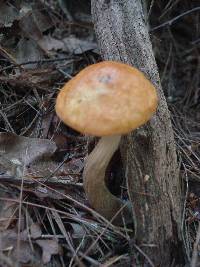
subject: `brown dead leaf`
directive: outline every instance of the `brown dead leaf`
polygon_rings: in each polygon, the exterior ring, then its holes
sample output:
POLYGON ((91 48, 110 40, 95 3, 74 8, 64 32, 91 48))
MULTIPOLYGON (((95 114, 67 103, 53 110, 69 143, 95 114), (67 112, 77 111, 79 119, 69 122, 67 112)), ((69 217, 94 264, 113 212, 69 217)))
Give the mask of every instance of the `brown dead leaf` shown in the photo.
MULTIPOLYGON (((49 262, 51 260, 51 256, 54 255, 58 254, 62 252, 61 248, 56 241, 52 240, 39 240, 35 241, 32 243, 33 247, 30 246, 30 241, 26 230, 25 230, 18 235, 17 230, 13 229, 9 230, 8 230, 1 232, 0 233, 0 249, 1 253, 6 253, 4 254, 9 255, 9 257, 13 262, 17 262, 19 264, 16 266, 42 266, 41 263, 41 252, 39 248, 38 249, 38 245, 41 247, 42 251, 43 259, 45 263, 49 262), (18 246, 18 238, 20 238, 20 243, 18 248, 18 246)), ((60 266, 59 262, 51 261, 55 263, 55 266, 60 266)))
POLYGON ((90 8, 90 2, 87 0, 80 0, 77 5, 73 4, 73 1, 59 0, 58 2, 63 11, 66 15, 69 20, 70 20, 70 16, 68 15, 72 14, 71 15, 76 21, 87 24, 92 24, 92 20, 90 8))
MULTIPOLYGON (((18 64, 26 62, 37 61, 38 61, 42 60, 44 56, 42 55, 44 54, 38 46, 34 41, 30 39, 28 40, 24 38, 21 38, 17 45, 17 46, 14 50, 13 48, 12 54, 18 64)), ((28 65, 24 65, 23 68, 29 69, 36 68, 37 65, 35 64, 26 64, 28 65)))
POLYGON ((72 35, 70 35, 70 36, 63 39, 63 41, 65 45, 65 50, 69 52, 70 53, 77 54, 81 54, 87 51, 97 49, 97 44, 94 40, 89 38, 89 36, 86 40, 86 38, 82 39, 72 35))
MULTIPOLYGON (((0 200, 0 231, 4 231, 13 223, 16 219, 16 213, 18 204, 17 203, 13 203, 9 201, 4 200, 0 200)), ((10 196, 9 194, 5 193, 4 194, 0 196, 4 198, 9 198, 10 196)))
POLYGON ((42 233, 40 225, 37 223, 33 223, 30 227, 30 233, 32 238, 35 239, 41 237, 42 233))
MULTIPOLYGON (((0 133, 0 178, 5 179, 2 181, 7 181, 12 177, 17 180, 23 178, 28 181, 30 179, 42 179, 39 181, 43 181, 53 183, 70 183, 74 182, 79 179, 79 174, 83 167, 83 159, 76 159, 69 162, 65 163, 65 160, 60 163, 55 160, 55 153, 57 148, 55 143, 47 139, 34 138, 30 138, 22 136, 18 136, 14 134, 10 133, 0 133)), ((65 188, 60 188, 57 193, 52 191, 47 188, 42 186, 38 186, 35 190, 34 194, 42 194, 43 197, 48 197, 48 196, 59 199, 64 197, 58 192, 67 193, 65 188), (39 187, 41 189, 39 192, 39 187)), ((68 187, 68 190, 72 193, 76 189, 72 188, 68 187)), ((33 192, 34 188, 30 188, 31 192, 33 192)), ((28 188, 23 190, 29 190, 28 188)))
POLYGON ((32 176, 30 177, 37 178, 42 176, 50 175, 52 171, 54 171, 56 165, 51 159, 51 158, 56 150, 56 146, 54 142, 46 139, 28 138, 29 137, 18 136, 11 133, 0 133, 0 160, 1 164, 0 167, 0 171, 8 175, 18 178, 32 176))
POLYGON ((18 236, 16 232, 13 230, 8 230, 6 231, 0 232, 0 250, 3 252, 9 252, 10 257, 22 263, 27 263, 33 261, 35 256, 32 251, 30 245, 28 241, 25 241, 21 240, 20 243, 20 249, 18 252, 17 245, 17 240, 18 236))
POLYGON ((20 236, 20 240, 24 241, 28 241, 30 236, 31 239, 36 239, 41 237, 42 233, 42 231, 40 225, 37 223, 33 223, 27 228, 25 228, 22 232, 21 230, 20 236))
POLYGON ((42 38, 42 33, 35 22, 33 17, 32 14, 32 10, 30 10, 27 14, 20 19, 19 24, 20 27, 24 33, 26 37, 32 38, 34 40, 40 40, 38 39, 42 38))
POLYGON ((61 41, 49 35, 48 36, 44 36, 39 40, 38 41, 39 46, 44 50, 50 52, 50 51, 54 51, 61 50, 67 52, 71 54, 81 54, 87 51, 97 49, 97 44, 93 40, 88 37, 87 39, 82 39, 78 37, 71 35, 65 38, 61 41))
POLYGON ((34 20, 38 27, 41 32, 43 32, 49 30, 55 23, 52 19, 51 14, 49 12, 45 12, 44 14, 44 7, 42 3, 38 1, 35 6, 35 7, 32 12, 34 20))
POLYGON ((36 243, 41 247, 43 252, 42 255, 42 259, 44 264, 46 264, 51 261, 51 256, 54 255, 61 254, 62 252, 61 248, 57 241, 55 240, 49 239, 45 239, 47 240, 39 239, 41 240, 36 240, 36 243))
POLYGON ((51 51, 53 50, 55 51, 59 50, 63 50, 65 43, 64 45, 63 41, 57 40, 59 39, 54 38, 49 35, 44 35, 38 42, 38 43, 43 49, 43 50, 47 51, 51 51))
POLYGON ((0 27, 11 27, 13 22, 17 19, 19 14, 17 10, 11 5, 7 5, 9 4, 3 1, 1 1, 0 4, 0 27))
POLYGON ((43 6, 39 4, 39 2, 35 5, 34 9, 31 9, 20 19, 19 24, 20 27, 24 33, 26 37, 28 37, 36 41, 42 38, 43 36, 43 32, 47 30, 52 27, 53 24, 51 19, 47 12, 45 14, 42 12, 43 6))

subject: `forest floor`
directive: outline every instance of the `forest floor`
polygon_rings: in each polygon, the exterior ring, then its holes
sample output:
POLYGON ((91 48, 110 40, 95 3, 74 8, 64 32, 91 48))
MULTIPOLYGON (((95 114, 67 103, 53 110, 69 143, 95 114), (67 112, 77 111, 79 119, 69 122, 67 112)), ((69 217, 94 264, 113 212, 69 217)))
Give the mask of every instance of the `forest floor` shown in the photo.
MULTIPOLYGON (((148 258, 135 243, 133 252, 129 250, 130 243, 134 241, 133 229, 118 228, 103 221, 92 213, 85 197, 82 185, 82 172, 84 165, 84 159, 88 152, 88 145, 91 139, 78 133, 61 123, 55 113, 54 107, 56 97, 63 84, 85 67, 101 60, 95 38, 88 0, 77 1, 78 5, 73 5, 73 1, 0 1, 0 90, 1 94, 0 127, 0 267, 31 266, 121 266, 140 266, 141 261, 148 258)), ((194 252, 193 246, 196 239, 200 239, 200 103, 200 26, 200 18, 196 1, 152 1, 148 8, 150 34, 163 88, 170 108, 175 137, 184 194, 183 198, 182 231, 185 251, 184 260, 190 262, 195 252, 200 253, 199 245, 194 252)), ((113 168, 112 179, 116 172, 113 168)))

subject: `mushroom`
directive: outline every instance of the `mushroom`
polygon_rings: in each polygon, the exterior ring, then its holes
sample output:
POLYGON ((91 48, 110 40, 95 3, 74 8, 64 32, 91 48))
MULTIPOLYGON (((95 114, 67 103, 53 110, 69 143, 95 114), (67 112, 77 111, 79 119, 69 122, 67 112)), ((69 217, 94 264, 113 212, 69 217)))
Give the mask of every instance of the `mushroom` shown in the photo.
MULTIPOLYGON (((58 95, 56 103, 56 110, 57 114, 63 122, 72 128, 82 133, 101 137, 98 143, 92 152, 87 157, 83 174, 83 183, 85 192, 89 202, 93 208, 107 219, 110 220, 118 213, 119 213, 113 221, 117 226, 123 222, 119 210, 122 209, 123 201, 118 198, 111 193, 106 186, 105 181, 105 173, 109 163, 113 155, 119 146, 121 135, 126 134, 147 122, 155 112, 158 100, 156 90, 149 80, 138 69, 122 63, 110 61, 104 61, 87 67, 65 84, 58 95)), ((131 217, 129 207, 124 207, 123 212, 125 219, 131 217)))

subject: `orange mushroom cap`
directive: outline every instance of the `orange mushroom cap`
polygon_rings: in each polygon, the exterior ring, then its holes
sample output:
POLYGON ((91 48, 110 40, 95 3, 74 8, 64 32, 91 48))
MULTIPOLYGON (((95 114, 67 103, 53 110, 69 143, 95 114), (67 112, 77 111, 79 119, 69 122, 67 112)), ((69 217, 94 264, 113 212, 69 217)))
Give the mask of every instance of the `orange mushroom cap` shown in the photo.
POLYGON ((147 122, 156 110, 158 100, 156 90, 152 84, 144 75, 144 74, 135 68, 125 64, 111 61, 106 61, 88 66, 68 82, 64 86, 58 95, 56 103, 56 111, 61 120, 72 128, 82 133, 98 136, 114 135, 119 134, 125 134, 147 122))

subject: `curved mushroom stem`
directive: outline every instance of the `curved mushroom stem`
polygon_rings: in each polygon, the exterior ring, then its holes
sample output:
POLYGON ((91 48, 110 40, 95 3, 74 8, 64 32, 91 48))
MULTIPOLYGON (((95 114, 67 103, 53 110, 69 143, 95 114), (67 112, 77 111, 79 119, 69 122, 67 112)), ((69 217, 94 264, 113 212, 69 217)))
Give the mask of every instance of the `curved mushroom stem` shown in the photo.
MULTIPOLYGON (((106 136, 101 138, 98 143, 94 149, 87 158, 83 174, 83 178, 84 188, 90 204, 94 209, 107 219, 111 220, 124 204, 121 200, 114 196, 108 189, 105 184, 105 172, 108 165, 113 155, 118 148, 120 142, 121 136, 117 135, 113 136, 106 136)), ((122 218, 119 214, 113 222, 113 223, 118 225, 122 224, 122 218)), ((130 211, 126 206, 123 210, 124 217, 130 217, 130 211)))

